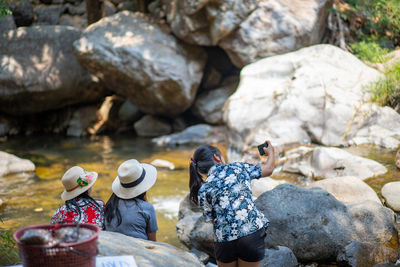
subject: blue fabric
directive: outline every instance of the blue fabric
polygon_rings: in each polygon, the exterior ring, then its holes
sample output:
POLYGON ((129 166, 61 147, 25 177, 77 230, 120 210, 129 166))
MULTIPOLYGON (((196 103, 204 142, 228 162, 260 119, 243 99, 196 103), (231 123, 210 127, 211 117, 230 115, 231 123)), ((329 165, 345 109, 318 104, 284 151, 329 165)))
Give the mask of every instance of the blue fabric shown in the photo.
POLYGON ((139 199, 133 200, 128 200, 120 199, 119 204, 119 210, 121 214, 122 220, 121 224, 117 226, 117 219, 116 215, 110 222, 111 223, 105 222, 105 229, 108 231, 118 232, 126 235, 134 237, 148 240, 147 234, 154 232, 158 230, 156 215, 153 205, 150 203, 139 199))
POLYGON ((262 173, 260 166, 247 163, 235 162, 237 163, 225 164, 221 165, 217 164, 210 168, 207 178, 199 190, 198 194, 200 207, 202 208, 203 214, 206 221, 213 221, 214 237, 215 242, 223 242, 235 240, 241 237, 254 233, 263 227, 267 227, 269 222, 259 210, 255 207, 254 200, 251 189, 251 180, 260 178, 262 173))

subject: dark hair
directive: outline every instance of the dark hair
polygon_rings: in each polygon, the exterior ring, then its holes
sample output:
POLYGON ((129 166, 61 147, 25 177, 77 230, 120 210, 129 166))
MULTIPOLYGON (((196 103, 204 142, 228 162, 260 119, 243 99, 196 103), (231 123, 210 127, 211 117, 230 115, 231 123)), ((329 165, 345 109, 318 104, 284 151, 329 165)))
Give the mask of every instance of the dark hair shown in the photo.
MULTIPOLYGON (((122 199, 117 196, 114 192, 110 197, 106 204, 105 211, 105 222, 110 223, 114 217, 115 215, 117 219, 117 226, 121 225, 122 219, 121 214, 119 210, 119 201, 122 199)), ((133 198, 129 199, 126 200, 130 201, 134 201, 137 202, 137 199, 142 199, 140 200, 146 201, 146 192, 143 193, 133 198)))
POLYGON ((198 205, 198 192, 203 182, 202 178, 200 174, 208 174, 209 169, 215 164, 213 157, 214 154, 221 157, 221 153, 219 149, 213 146, 207 145, 200 145, 195 151, 192 159, 190 165, 190 178, 189 182, 190 194, 190 199, 194 204, 198 205))
POLYGON ((77 213, 78 215, 78 222, 80 221, 82 216, 82 212, 81 207, 83 207, 87 205, 91 205, 97 209, 100 213, 100 214, 104 214, 104 211, 102 206, 88 194, 88 191, 85 191, 78 196, 65 202, 66 208, 66 209, 77 213), (82 199, 83 200, 83 204, 79 206, 78 199, 82 199))

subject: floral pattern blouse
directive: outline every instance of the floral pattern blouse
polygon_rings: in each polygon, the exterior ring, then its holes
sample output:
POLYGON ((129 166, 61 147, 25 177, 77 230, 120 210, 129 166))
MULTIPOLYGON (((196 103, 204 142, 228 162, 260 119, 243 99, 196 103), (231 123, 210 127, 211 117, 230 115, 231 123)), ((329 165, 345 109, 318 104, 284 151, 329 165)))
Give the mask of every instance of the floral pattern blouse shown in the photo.
POLYGON ((235 162, 237 163, 225 164, 221 165, 217 164, 210 168, 207 178, 199 190, 198 194, 200 207, 202 208, 203 214, 206 221, 213 221, 214 239, 215 242, 223 242, 235 240, 241 237, 254 233, 263 227, 267 227, 269 222, 259 210, 255 207, 254 200, 251 189, 251 179, 257 179, 261 177, 261 170, 260 166, 247 163, 235 162))
POLYGON ((81 216, 79 220, 79 214, 74 210, 67 209, 67 205, 64 205, 58 209, 54 214, 51 219, 51 224, 58 223, 84 223, 95 224, 102 228, 104 224, 104 212, 105 206, 104 202, 100 200, 96 200, 97 203, 101 209, 101 210, 92 203, 85 199, 77 198, 77 202, 81 210, 81 216))

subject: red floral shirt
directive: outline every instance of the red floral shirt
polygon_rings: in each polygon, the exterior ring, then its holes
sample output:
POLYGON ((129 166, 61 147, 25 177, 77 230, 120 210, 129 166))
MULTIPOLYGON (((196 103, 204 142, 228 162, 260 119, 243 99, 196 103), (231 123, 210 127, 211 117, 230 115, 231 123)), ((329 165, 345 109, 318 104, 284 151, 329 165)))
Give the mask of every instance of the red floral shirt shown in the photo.
POLYGON ((86 201, 88 200, 77 198, 77 202, 79 207, 81 211, 81 216, 79 220, 79 215, 77 211, 73 209, 68 209, 66 205, 64 205, 58 209, 57 209, 51 219, 51 224, 58 223, 86 223, 95 224, 102 228, 104 224, 104 212, 105 206, 104 202, 100 200, 96 200, 96 201, 102 209, 99 212, 99 208, 94 205, 96 204, 86 201))

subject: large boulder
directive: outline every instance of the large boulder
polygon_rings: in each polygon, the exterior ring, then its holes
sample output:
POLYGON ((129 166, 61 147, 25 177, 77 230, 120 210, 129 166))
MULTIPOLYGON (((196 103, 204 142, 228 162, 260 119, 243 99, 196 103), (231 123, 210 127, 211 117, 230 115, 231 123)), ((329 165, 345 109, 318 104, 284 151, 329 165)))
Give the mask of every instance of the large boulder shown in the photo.
POLYGON ((205 46, 216 45, 221 39, 229 34, 252 12, 258 7, 257 0, 247 0, 243 1, 235 0, 219 0, 215 1, 203 0, 198 1, 176 0, 162 0, 166 7, 167 17, 167 21, 170 25, 172 32, 181 39, 188 43, 205 46))
POLYGON ((224 120, 228 128, 228 157, 229 161, 241 160, 245 153, 266 139, 271 139, 274 146, 279 149, 288 144, 308 143, 313 142, 328 146, 332 146, 367 143, 374 143, 383 147, 396 148, 400 143, 400 115, 392 109, 387 107, 380 107, 371 103, 367 103, 369 95, 363 88, 369 83, 383 76, 374 69, 367 66, 353 55, 337 47, 330 45, 317 45, 301 49, 295 52, 263 59, 249 65, 242 69, 240 77, 240 84, 236 91, 226 102, 224 112, 224 120))
POLYGON ((101 231, 98 238, 98 244, 99 256, 108 256, 131 255, 133 256, 138 266, 145 267, 162 267, 166 266, 187 267, 187 266, 200 267, 204 266, 195 255, 166 243, 160 242, 156 242, 135 238, 114 232, 105 231, 101 231))
POLYGON ((269 0, 256 1, 252 0, 241 1, 237 0, 212 1, 206 0, 197 1, 175 0, 171 1, 163 0, 167 14, 167 21, 170 25, 172 32, 182 40, 188 43, 205 46, 219 45, 227 52, 232 61, 236 66, 241 67, 264 57, 284 53, 320 42, 324 33, 326 20, 332 1, 328 0, 287 1, 269 0))
MULTIPOLYGON (((257 207, 271 221, 267 231, 267 236, 265 240, 266 248, 277 248, 281 246, 289 247, 299 261, 334 261, 342 250, 352 242, 371 243, 377 244, 370 249, 372 253, 377 247, 384 251, 386 246, 390 252, 387 257, 392 257, 392 252, 398 248, 397 232, 394 225, 394 212, 375 201, 366 200, 347 203, 343 203, 321 188, 315 188, 307 189, 288 184, 282 184, 260 195, 255 202, 257 207)), ((179 220, 176 226, 179 240, 189 248, 195 248, 212 256, 214 252, 212 224, 205 222, 200 209, 189 201, 188 196, 180 203, 179 220)), ((378 260, 382 262, 389 259, 384 255, 378 260)))
POLYGON ((374 201, 382 205, 382 203, 375 191, 367 184, 363 181, 356 177, 352 176, 344 176, 340 177, 336 177, 331 179, 326 179, 314 182, 307 186, 307 188, 319 187, 325 190, 334 196, 338 200, 342 202, 349 203, 364 202, 362 201, 369 200, 374 201))
POLYGON ((5 15, 1 17, 0 18, 0 33, 3 33, 8 31, 9 30, 14 30, 16 29, 16 25, 15 23, 12 15, 5 15))
POLYGON ((29 160, 25 159, 22 159, 14 155, 1 151, 0 152, 0 177, 3 176, 10 174, 24 172, 33 172, 35 171, 35 167, 34 163, 29 160))
POLYGON ((80 39, 74 43, 76 54, 80 61, 87 69, 105 82, 111 88, 120 95, 126 96, 128 100, 142 111, 148 114, 174 117, 189 108, 193 102, 202 77, 202 73, 206 60, 206 54, 201 48, 188 45, 181 42, 166 31, 158 24, 142 14, 124 11, 103 19, 91 25, 85 30, 80 39))
POLYGON ((34 26, 32 27, 22 27, 2 33, 0 40, 0 92, 0 111, 13 115, 22 115, 57 109, 73 104, 97 101, 103 94, 103 87, 79 64, 74 55, 72 47, 72 43, 80 37, 81 31, 71 27, 61 26, 34 26))
POLYGON ((329 0, 284 0, 261 0, 257 9, 250 14, 232 33, 222 40, 219 44, 227 53, 236 66, 241 67, 266 57, 285 53, 311 45, 320 43, 325 33, 326 20, 333 1, 329 0))
POLYGON ((331 178, 343 176, 353 176, 363 180, 374 176, 386 173, 387 169, 381 164, 373 160, 353 155, 353 154, 341 149, 333 147, 324 147, 308 148, 308 152, 303 146, 290 151, 286 154, 290 154, 292 153, 297 155, 302 153, 305 153, 297 158, 292 158, 283 164, 282 171, 300 173, 310 178, 314 177, 327 178, 331 178))
POLYGON ((346 205, 338 200, 326 191, 320 188, 305 189, 294 185, 283 184, 261 195, 256 201, 256 206, 270 221, 265 242, 267 247, 285 246, 291 249, 300 261, 319 261, 336 260, 338 253, 353 241, 369 243, 375 242, 387 247, 397 250, 398 246, 397 232, 394 225, 394 212, 374 201, 365 201, 346 205))

